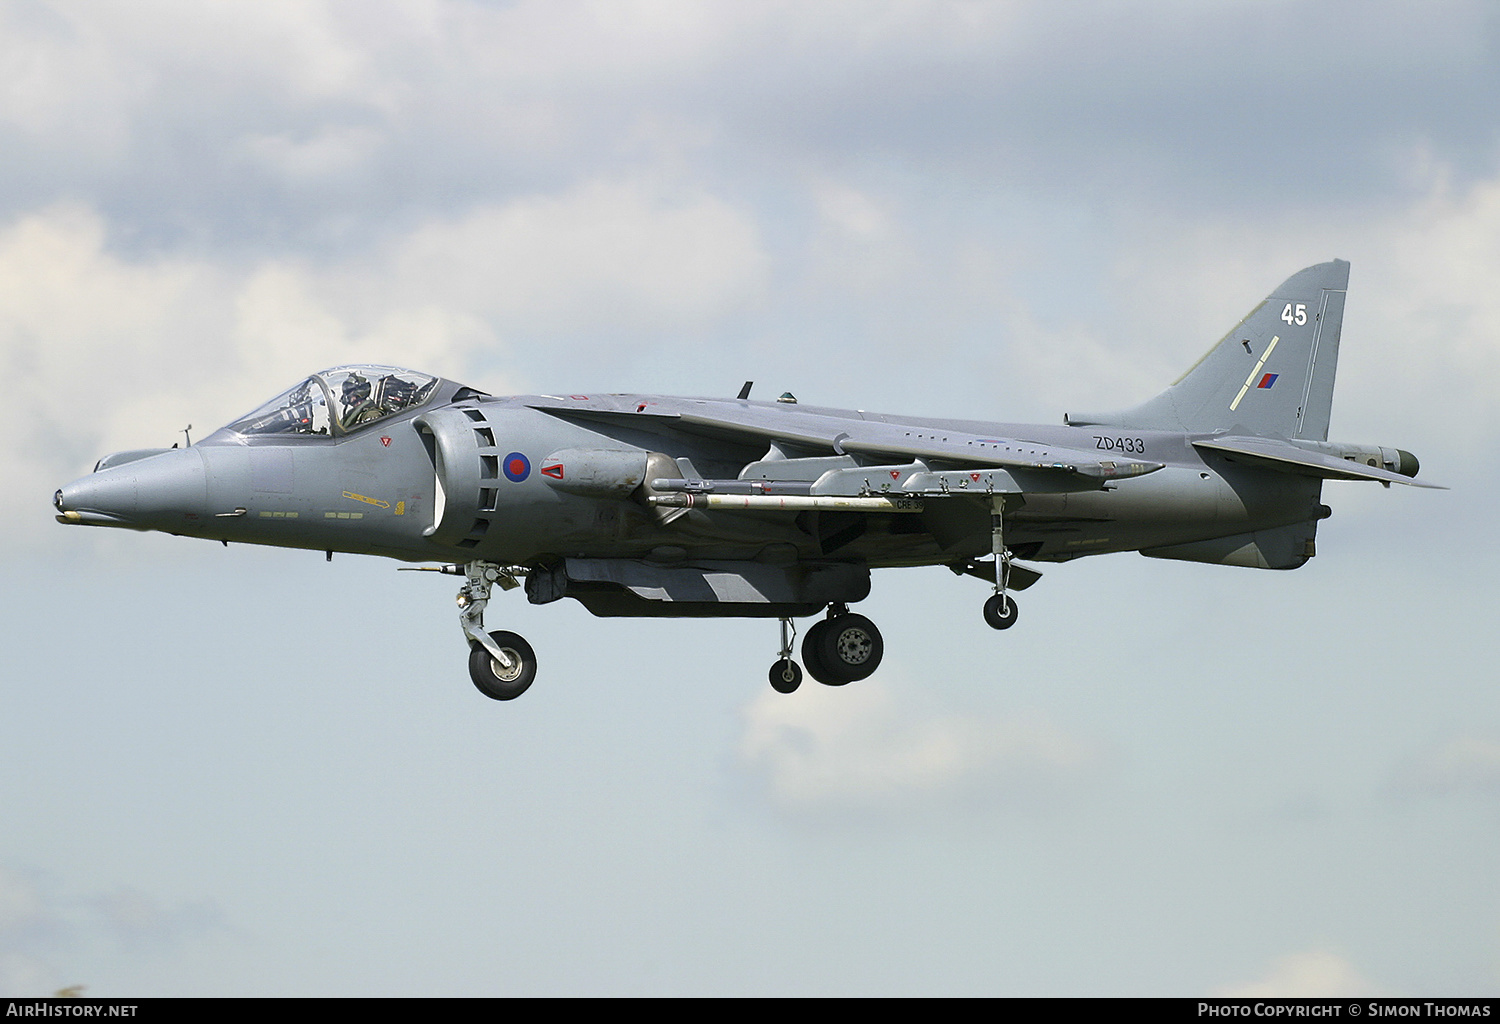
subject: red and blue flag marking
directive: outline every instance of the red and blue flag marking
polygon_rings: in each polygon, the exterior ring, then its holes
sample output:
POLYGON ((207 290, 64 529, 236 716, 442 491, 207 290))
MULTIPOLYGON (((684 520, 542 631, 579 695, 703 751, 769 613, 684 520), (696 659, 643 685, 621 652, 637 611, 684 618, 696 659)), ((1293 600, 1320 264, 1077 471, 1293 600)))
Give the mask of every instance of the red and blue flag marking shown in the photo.
POLYGON ((531 466, 528 459, 524 454, 517 452, 512 452, 505 457, 502 467, 504 474, 509 481, 518 483, 525 480, 529 474, 531 466))

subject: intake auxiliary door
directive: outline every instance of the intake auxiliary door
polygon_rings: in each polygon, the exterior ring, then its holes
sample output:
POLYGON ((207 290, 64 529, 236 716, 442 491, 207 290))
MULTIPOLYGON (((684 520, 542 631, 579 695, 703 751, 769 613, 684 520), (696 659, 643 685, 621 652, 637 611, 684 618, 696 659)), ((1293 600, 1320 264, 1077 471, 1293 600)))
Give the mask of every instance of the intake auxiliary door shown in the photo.
POLYGON ((494 431, 479 408, 451 407, 426 413, 413 422, 421 433, 429 456, 433 462, 435 485, 433 521, 424 532, 424 536, 445 547, 477 548, 489 528, 499 485, 501 452, 497 451, 494 431))

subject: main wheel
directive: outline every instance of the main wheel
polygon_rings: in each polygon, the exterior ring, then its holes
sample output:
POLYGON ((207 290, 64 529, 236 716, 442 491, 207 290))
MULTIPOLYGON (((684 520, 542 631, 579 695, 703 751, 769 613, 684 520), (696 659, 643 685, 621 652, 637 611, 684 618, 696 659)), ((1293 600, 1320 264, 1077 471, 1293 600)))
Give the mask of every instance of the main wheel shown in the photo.
POLYGON ((822 647, 821 638, 830 624, 830 620, 819 620, 810 627, 804 636, 802 648, 803 662, 809 675, 821 683, 829 685, 841 685, 825 666, 822 656, 822 647))
POLYGON ((497 661, 487 649, 475 641, 471 641, 470 674, 476 688, 487 697, 496 700, 511 700, 521 695, 533 682, 537 668, 536 657, 530 644, 518 634, 507 631, 494 631, 488 635, 508 658, 506 662, 497 661))
POLYGON ((818 663, 824 674, 815 677, 829 685, 842 685, 869 677, 876 669, 883 656, 883 638, 873 623, 862 615, 846 614, 824 621, 809 632, 807 644, 815 647, 818 655, 818 663))
POLYGON ((1018 616, 1018 608, 1016 602, 1007 595, 994 594, 986 602, 983 610, 984 618, 988 625, 997 630, 1007 629, 1014 625, 1018 616))
POLYGON ((786 694, 792 693, 799 687, 802 680, 802 671, 795 661, 788 659, 781 659, 774 663, 769 672, 769 680, 772 687, 778 692, 786 694))

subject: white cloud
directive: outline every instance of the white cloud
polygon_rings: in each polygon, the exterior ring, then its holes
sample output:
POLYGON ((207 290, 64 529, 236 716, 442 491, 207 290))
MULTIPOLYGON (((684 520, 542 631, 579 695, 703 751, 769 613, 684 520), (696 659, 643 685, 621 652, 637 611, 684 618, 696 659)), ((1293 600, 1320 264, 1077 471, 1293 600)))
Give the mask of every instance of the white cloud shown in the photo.
POLYGON ((1278 958, 1270 967, 1265 975, 1254 981, 1227 986, 1213 993, 1222 998, 1250 999, 1255 998, 1313 998, 1379 996, 1391 994, 1363 976, 1347 958, 1338 953, 1323 949, 1313 949, 1278 958))
POLYGON ((208 382, 202 354, 212 351, 214 329, 221 320, 224 281, 208 267, 166 257, 132 265, 105 252, 103 221, 83 208, 63 206, 36 213, 0 232, 0 365, 12 387, 12 398, 0 407, 0 427, 11 440, 5 458, 28 466, 22 473, 7 465, 7 476, 17 487, 39 487, 43 497, 52 491, 33 476, 39 468, 58 469, 101 454, 90 450, 102 443, 134 448, 155 440, 166 446, 179 427, 180 407, 162 403, 169 366, 172 385, 185 393, 208 382), (135 428, 123 430, 118 418, 128 409, 135 428))
POLYGON ((856 241, 877 240, 891 231, 891 217, 875 198, 846 183, 825 178, 821 178, 813 182, 812 189, 818 212, 822 220, 840 234, 856 241))
POLYGON ((58 893, 53 884, 41 886, 29 875, 0 864, 0 996, 46 996, 81 979, 60 977, 58 965, 88 962, 102 943, 114 960, 181 955, 209 937, 221 937, 228 933, 223 912, 211 902, 167 905, 140 889, 124 886, 111 892, 77 898, 58 893))
POLYGON ((1434 796, 1468 795, 1500 799, 1500 743, 1491 738, 1464 733, 1432 746, 1420 753, 1397 773, 1393 788, 1398 794, 1434 796))
POLYGON ((332 179, 344 176, 365 164, 381 143, 381 135, 372 128, 334 126, 323 127, 304 137, 292 133, 256 134, 243 139, 241 145, 246 157, 278 176, 295 183, 332 179))
POLYGON ((1354 279, 1367 293, 1383 345, 1379 373, 1404 375, 1445 396, 1447 406, 1463 409, 1471 425, 1492 432, 1500 425, 1500 296, 1493 283, 1500 261, 1500 177, 1491 177, 1455 193, 1440 178, 1429 197, 1382 227, 1383 260, 1370 268, 1369 279, 1354 279))
POLYGON ((743 762, 765 781, 773 800, 786 809, 803 811, 920 808, 975 802, 1038 808, 1091 778, 1104 759, 1099 745, 1064 732, 1039 712, 1022 712, 1002 720, 932 714, 904 706, 884 684, 871 681, 835 689, 807 683, 793 696, 766 693, 745 708, 745 729, 738 748, 743 762))
POLYGON ((701 192, 666 198, 654 189, 632 183, 594 181, 560 194, 527 197, 507 205, 483 207, 454 220, 427 224, 393 245, 389 261, 393 286, 452 307, 475 309, 506 323, 548 333, 611 325, 638 328, 709 323, 761 298, 769 265, 752 218, 724 202, 701 192))
POLYGON ((42 897, 31 880, 17 871, 0 864, 0 935, 33 926, 43 918, 42 897))
POLYGON ((54 914, 45 904, 42 894, 30 877, 0 864, 0 996, 35 996, 51 994, 59 984, 50 966, 37 955, 36 947, 55 927, 54 914))

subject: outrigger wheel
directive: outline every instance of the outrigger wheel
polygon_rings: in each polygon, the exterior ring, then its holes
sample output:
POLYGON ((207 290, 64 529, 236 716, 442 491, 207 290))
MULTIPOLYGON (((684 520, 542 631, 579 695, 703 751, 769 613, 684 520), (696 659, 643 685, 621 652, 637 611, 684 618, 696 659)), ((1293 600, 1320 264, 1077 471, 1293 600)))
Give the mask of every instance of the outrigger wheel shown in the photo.
POLYGON ((1016 602, 1006 594, 997 594, 991 596, 986 602, 983 609, 983 613, 986 623, 996 630, 1002 630, 1010 628, 1016 622, 1018 615, 1018 608, 1016 602))
POLYGON ((777 692, 787 694, 794 692, 801 684, 803 676, 802 670, 795 661, 788 658, 782 658, 775 662, 769 671, 769 680, 771 685, 777 692))

